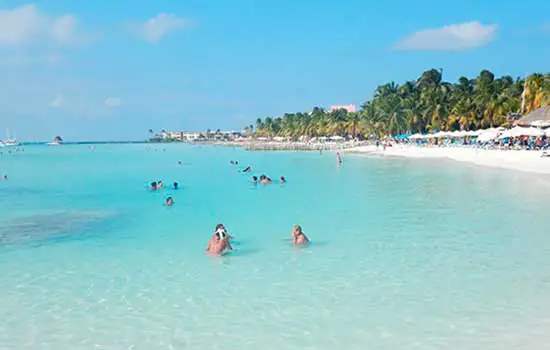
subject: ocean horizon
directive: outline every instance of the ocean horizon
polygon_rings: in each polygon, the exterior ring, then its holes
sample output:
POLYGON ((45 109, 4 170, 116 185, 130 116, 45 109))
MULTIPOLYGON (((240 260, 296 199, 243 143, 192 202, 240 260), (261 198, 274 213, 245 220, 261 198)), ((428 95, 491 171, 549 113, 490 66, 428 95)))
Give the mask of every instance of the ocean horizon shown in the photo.
POLYGON ((56 147, 26 146, 24 151, 0 157, 0 174, 9 178, 0 182, 0 311, 0 349, 336 349, 550 349, 550 270, 547 204, 550 191, 546 177, 439 160, 344 156, 343 165, 338 165, 333 152, 247 152, 240 148, 185 144, 97 144, 91 149, 85 143, 56 147), (206 255, 205 248, 217 224, 222 222, 234 238, 234 251, 220 257, 206 255), (299 223, 312 243, 302 249, 291 245, 291 228, 299 223), (272 185, 254 185, 250 177, 264 174, 274 179, 272 185), (162 180, 166 188, 153 192, 148 189, 150 182, 162 180), (168 196, 175 198, 174 206, 163 205, 168 196), (288 183, 278 184, 279 177, 284 175, 288 183), (179 190, 171 189, 172 182, 178 182, 179 190), (252 173, 240 172, 249 165, 252 173))

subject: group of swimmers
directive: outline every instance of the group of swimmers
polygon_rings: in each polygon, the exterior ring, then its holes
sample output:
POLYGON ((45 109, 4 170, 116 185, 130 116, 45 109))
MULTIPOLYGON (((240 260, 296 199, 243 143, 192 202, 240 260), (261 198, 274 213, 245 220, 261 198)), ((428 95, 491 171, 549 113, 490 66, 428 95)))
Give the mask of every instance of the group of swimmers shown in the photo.
MULTIPOLYGON (((268 184, 272 184, 273 182, 269 176, 268 178, 268 176, 261 174, 258 179, 258 176, 252 176, 252 180, 251 180, 253 184, 258 184, 258 183, 266 185, 268 184)), ((239 172, 246 173, 251 173, 252 171, 252 166, 248 166, 243 169, 239 172)), ((287 182, 284 176, 279 177, 279 184, 283 184, 287 182)), ((231 160, 229 164, 237 166, 239 163, 238 161, 231 160)))
MULTIPOLYGON (((252 176, 252 183, 255 184, 259 184, 257 183, 264 184, 272 184, 272 180, 268 177, 265 175, 260 175, 259 179, 257 176, 252 176)), ((286 180, 284 176, 281 176, 279 180, 279 183, 282 184, 286 183, 286 180)))
MULTIPOLYGON (((221 255, 228 251, 233 250, 230 241, 235 238, 229 235, 224 225, 222 224, 218 224, 215 229, 215 231, 212 236, 207 245, 206 251, 210 254, 215 255, 221 255)), ((309 240, 304 233, 300 225, 294 225, 292 229, 291 234, 292 244, 301 246, 309 244, 309 240)))
MULTIPOLYGON (((151 182, 150 187, 149 189, 152 191, 156 191, 160 190, 164 188, 164 184, 161 179, 160 181, 155 181, 151 182)), ((165 201, 166 206, 171 206, 174 204, 174 200, 172 196, 168 196, 165 201)), ((173 182, 172 187, 173 190, 178 190, 179 186, 178 182, 173 182)))

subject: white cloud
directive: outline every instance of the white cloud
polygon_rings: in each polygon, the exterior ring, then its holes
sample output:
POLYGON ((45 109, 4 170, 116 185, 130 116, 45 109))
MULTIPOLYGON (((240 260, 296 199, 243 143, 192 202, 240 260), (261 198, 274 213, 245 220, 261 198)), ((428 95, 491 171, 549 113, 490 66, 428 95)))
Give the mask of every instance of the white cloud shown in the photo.
POLYGON ((122 101, 120 98, 112 97, 108 97, 110 98, 106 98, 104 102, 104 105, 109 108, 116 108, 121 106, 122 105, 122 101))
POLYGON ((63 96, 59 94, 58 94, 50 104, 51 107, 53 108, 57 108, 62 106, 64 101, 63 96))
POLYGON ((182 29, 189 25, 188 21, 173 14, 161 13, 156 16, 142 23, 132 25, 133 30, 140 36, 152 43, 158 42, 171 33, 182 29))
POLYGON ((0 10, 0 45, 7 46, 14 46, 32 43, 32 42, 49 41, 60 44, 70 44, 75 42, 77 37, 76 24, 76 18, 72 15, 68 14, 57 17, 51 16, 40 12, 35 4, 30 4, 7 10, 0 10))
POLYGON ((472 21, 464 23, 448 25, 443 27, 425 29, 414 33, 406 37, 397 43, 394 48, 400 50, 429 50, 434 51, 439 50, 443 51, 464 50, 471 49, 487 45, 495 38, 499 26, 494 24, 484 25, 477 21, 472 21))

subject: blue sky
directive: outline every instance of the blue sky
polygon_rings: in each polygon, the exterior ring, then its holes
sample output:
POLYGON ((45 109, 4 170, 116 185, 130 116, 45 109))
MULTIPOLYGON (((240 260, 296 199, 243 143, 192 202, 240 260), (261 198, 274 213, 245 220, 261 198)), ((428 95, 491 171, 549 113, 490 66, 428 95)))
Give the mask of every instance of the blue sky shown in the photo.
POLYGON ((475 76, 482 69, 514 76, 550 71, 550 0, 465 0, 449 2, 431 0, 374 2, 356 0, 318 1, 197 0, 183 1, 105 0, 83 1, 54 0, 34 2, 0 1, 0 129, 16 130, 20 140, 47 140, 58 134, 69 140, 112 139, 145 139, 148 129, 203 130, 207 128, 238 129, 260 117, 281 115, 285 112, 310 110, 313 106, 327 107, 333 104, 360 104, 370 98, 377 85, 393 80, 399 83, 417 77, 426 69, 443 67, 445 79, 453 81, 461 75, 475 76))

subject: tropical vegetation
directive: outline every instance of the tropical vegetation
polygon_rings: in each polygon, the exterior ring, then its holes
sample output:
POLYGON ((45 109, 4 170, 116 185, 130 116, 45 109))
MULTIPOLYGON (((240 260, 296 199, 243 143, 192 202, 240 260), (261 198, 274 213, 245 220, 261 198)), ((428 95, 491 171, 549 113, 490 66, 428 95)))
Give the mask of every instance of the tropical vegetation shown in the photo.
POLYGON ((550 106, 550 73, 542 74, 533 74, 525 78, 513 78, 509 76, 496 77, 492 72, 484 70, 475 78, 460 77, 456 83, 443 81, 442 70, 432 69, 425 72, 416 80, 406 82, 400 85, 392 82, 380 86, 375 90, 373 98, 362 104, 358 112, 348 112, 343 109, 330 112, 322 108, 314 107, 311 112, 286 113, 282 117, 257 119, 255 125, 246 126, 245 131, 254 132, 256 136, 278 136, 294 138, 304 135, 309 137, 338 135, 362 138, 372 136, 393 135, 407 133, 423 133, 437 131, 472 130, 509 124, 513 118, 532 111, 542 106, 550 106))

